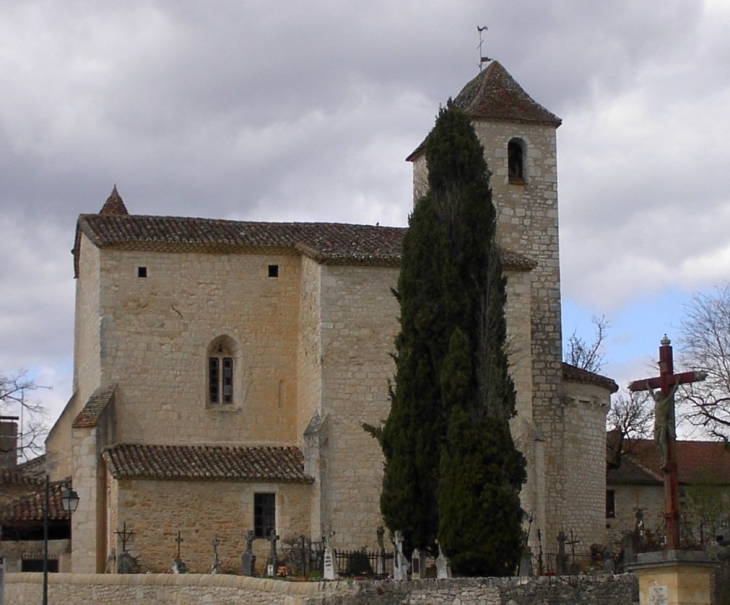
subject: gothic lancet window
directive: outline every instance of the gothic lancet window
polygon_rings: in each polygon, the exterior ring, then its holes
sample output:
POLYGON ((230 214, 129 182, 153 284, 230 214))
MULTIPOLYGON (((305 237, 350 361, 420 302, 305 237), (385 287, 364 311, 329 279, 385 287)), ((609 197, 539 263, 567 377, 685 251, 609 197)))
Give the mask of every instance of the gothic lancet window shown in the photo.
POLYGON ((235 357, 233 347, 228 337, 222 337, 215 340, 208 349, 208 403, 213 405, 218 404, 232 404, 234 400, 234 385, 235 357))
POLYGON ((508 175, 510 183, 519 184, 523 184, 525 177, 524 164, 525 166, 525 146, 524 141, 516 138, 509 141, 508 146, 508 175))

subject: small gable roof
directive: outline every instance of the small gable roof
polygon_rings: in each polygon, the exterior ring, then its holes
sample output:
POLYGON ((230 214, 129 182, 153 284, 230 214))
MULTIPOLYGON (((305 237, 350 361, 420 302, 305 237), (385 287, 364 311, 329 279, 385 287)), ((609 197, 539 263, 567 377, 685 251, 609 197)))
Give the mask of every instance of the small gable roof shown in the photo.
POLYGON ((118 444, 105 448, 102 455, 110 473, 117 479, 190 480, 267 481, 293 483, 312 483, 314 479, 304 473, 304 460, 302 452, 295 446, 255 446, 243 447, 129 444, 118 444))

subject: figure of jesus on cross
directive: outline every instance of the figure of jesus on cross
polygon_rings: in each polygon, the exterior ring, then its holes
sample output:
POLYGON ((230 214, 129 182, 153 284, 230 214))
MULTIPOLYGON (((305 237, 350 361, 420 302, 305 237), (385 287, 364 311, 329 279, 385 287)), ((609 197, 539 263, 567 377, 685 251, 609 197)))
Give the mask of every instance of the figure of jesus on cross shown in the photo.
POLYGON ((668 550, 678 550, 680 546, 678 470, 676 440, 676 426, 674 398, 677 389, 680 385, 701 381, 707 377, 705 372, 686 372, 674 375, 671 341, 665 335, 660 344, 659 353, 659 364, 660 376, 631 382, 628 387, 631 392, 649 391, 655 402, 655 440, 661 451, 661 468, 664 480, 666 544, 668 550), (660 390, 657 394, 654 389, 660 390))

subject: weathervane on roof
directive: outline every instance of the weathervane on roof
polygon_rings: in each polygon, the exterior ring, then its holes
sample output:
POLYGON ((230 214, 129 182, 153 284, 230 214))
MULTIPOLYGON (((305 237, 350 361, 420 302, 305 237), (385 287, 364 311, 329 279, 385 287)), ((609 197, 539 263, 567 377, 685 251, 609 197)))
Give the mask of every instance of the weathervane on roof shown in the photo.
POLYGON ((483 44, 483 40, 482 33, 488 30, 488 26, 476 26, 479 33, 479 47, 478 45, 479 53, 479 69, 481 73, 483 64, 492 60, 490 58, 484 55, 482 50, 483 44))

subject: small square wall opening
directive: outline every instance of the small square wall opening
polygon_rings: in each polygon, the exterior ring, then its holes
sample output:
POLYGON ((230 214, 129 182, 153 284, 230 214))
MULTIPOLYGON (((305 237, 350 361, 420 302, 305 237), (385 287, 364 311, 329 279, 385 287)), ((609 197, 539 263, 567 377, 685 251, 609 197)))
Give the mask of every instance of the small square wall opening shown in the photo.
POLYGON ((140 266, 137 270, 137 274, 139 278, 146 278, 147 276, 147 267, 140 266))
POLYGON ((268 277, 273 278, 277 278, 279 275, 279 266, 275 264, 271 265, 268 265, 268 277))

